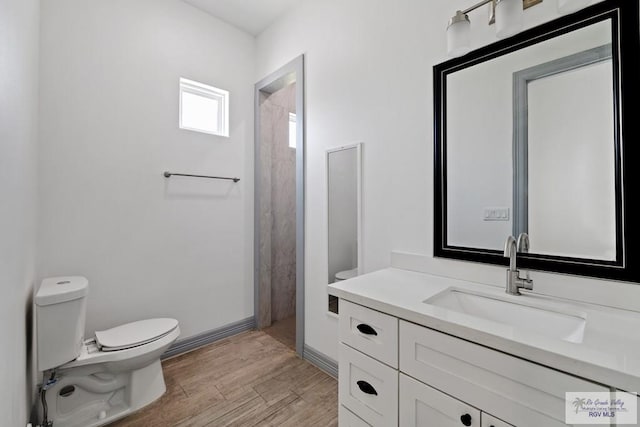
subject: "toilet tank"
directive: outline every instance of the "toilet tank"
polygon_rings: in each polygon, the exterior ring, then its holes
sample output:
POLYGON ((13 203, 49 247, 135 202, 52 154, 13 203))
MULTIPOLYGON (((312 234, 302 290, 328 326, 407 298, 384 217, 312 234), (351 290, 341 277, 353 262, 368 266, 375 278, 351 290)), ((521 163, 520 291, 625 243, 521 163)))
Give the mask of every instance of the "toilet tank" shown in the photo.
POLYGON ((88 289, 88 280, 83 277, 56 277, 44 279, 35 297, 37 349, 38 369, 42 371, 60 366, 79 357, 84 339, 86 304, 88 289))

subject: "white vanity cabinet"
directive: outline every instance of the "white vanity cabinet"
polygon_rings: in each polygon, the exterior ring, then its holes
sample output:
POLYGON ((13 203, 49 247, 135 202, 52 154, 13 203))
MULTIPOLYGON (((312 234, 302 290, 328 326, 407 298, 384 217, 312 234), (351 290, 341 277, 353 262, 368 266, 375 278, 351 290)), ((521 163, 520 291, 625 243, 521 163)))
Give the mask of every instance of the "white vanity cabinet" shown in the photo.
MULTIPOLYGON (((340 332, 339 381, 339 395, 340 405, 367 423, 364 425, 392 427, 398 425, 398 319, 388 315, 345 301, 340 301, 340 315, 339 328, 340 332)), ((341 424, 350 414, 342 409, 344 415, 341 419, 341 424)), ((346 425, 359 425, 352 418, 346 425)))
POLYGON ((399 422, 401 426, 422 426, 455 427, 464 426, 481 427, 481 411, 420 382, 404 374, 400 374, 400 392, 399 396, 400 402, 399 422))
POLYGON ((481 427, 513 427, 513 425, 500 420, 488 414, 484 413, 483 413, 481 417, 481 427))
POLYGON ((339 397, 341 408, 340 426, 353 426, 368 425, 374 426, 469 427, 556 427, 565 426, 565 391, 592 391, 609 392, 610 388, 409 322, 397 318, 345 300, 340 300, 340 327, 339 397))
POLYGON ((399 426, 427 426, 450 427, 468 426, 475 427, 513 427, 513 425, 505 422, 491 415, 422 383, 400 372, 399 415, 399 426))
POLYGON ((339 427, 369 427, 370 425, 350 411, 344 405, 340 405, 339 410, 339 427))
POLYGON ((340 309, 339 334, 341 342, 393 368, 398 369, 398 318, 375 311, 368 308, 345 301, 340 301, 340 309))
POLYGON ((339 395, 341 404, 371 425, 376 426, 396 426, 398 410, 398 371, 342 343, 340 347, 339 378, 339 395))
POLYGON ((565 425, 565 391, 576 391, 609 392, 609 388, 470 342, 404 321, 400 321, 400 370, 433 387, 520 427, 553 427, 565 425))

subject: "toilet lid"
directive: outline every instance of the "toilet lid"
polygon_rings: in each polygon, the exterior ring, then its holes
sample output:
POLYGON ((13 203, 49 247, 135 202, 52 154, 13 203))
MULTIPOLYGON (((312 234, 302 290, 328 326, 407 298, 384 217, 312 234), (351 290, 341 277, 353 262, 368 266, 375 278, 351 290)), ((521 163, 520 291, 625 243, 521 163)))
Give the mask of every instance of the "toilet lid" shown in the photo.
POLYGON ((354 269, 342 271, 336 273, 335 277, 340 280, 346 280, 354 277, 358 275, 357 274, 358 269, 354 267, 354 269))
POLYGON ((170 318, 155 318, 129 323, 103 331, 96 331, 95 336, 97 344, 102 351, 116 351, 138 346, 154 341, 166 335, 175 329, 178 325, 178 321, 170 318))

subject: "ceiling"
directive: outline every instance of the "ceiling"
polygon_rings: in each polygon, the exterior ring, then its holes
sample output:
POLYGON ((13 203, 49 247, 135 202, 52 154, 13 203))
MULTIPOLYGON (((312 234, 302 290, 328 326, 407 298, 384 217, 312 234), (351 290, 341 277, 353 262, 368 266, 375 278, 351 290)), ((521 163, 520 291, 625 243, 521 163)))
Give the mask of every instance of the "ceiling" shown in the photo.
POLYGON ((255 37, 286 12, 303 0, 182 0, 191 5, 227 22, 252 35, 255 37))

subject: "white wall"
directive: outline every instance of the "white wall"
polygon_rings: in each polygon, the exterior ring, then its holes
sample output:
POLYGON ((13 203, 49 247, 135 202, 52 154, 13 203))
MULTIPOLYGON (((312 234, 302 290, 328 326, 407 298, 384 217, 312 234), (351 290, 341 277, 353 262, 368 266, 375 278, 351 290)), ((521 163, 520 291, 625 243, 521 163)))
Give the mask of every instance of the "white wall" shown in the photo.
POLYGON ((144 318, 167 315, 179 319, 183 339, 254 315, 252 264, 253 240, 252 195, 254 38, 178 0, 112 0, 108 1, 56 0, 42 3, 40 217, 42 253, 39 276, 74 275, 87 276, 90 286, 86 332, 144 318), (178 77, 196 80, 230 91, 230 139, 178 129, 178 77), (241 177, 239 184, 221 181, 161 177, 164 171, 241 177))
MULTIPOLYGON (((472 275, 489 269, 500 273, 487 276, 493 284, 502 286, 503 269, 433 258, 433 185, 432 66, 447 59, 445 31, 447 21, 456 10, 469 6, 472 2, 457 0, 449 2, 362 0, 307 1, 258 37, 257 80, 303 52, 306 58, 306 141, 307 145, 305 319, 306 344, 337 360, 337 320, 326 314, 327 238, 326 174, 323 154, 327 148, 358 140, 364 141, 363 207, 364 271, 369 272, 389 265, 391 250, 422 254, 431 259, 429 269, 455 276, 458 268, 472 275)), ((622 289, 629 294, 640 293, 640 286, 590 280, 590 297, 614 305, 625 299, 606 291, 622 289)), ((583 296, 575 278, 546 274, 535 285, 544 292, 583 296)), ((486 24, 486 10, 472 11, 472 29, 474 48, 495 41, 494 27, 486 24)), ((527 28, 557 17, 556 2, 548 1, 526 11, 524 21, 527 28)))
POLYGON ((27 422, 31 398, 31 368, 28 362, 30 358, 30 312, 35 262, 37 142, 38 88, 38 43, 40 2, 36 0, 0 0, 0 181, 0 293, 0 340, 0 418, 0 426, 24 426, 27 422))
POLYGON ((301 53, 305 53, 306 107, 306 208, 305 311, 305 344, 337 360, 337 320, 327 313, 327 180, 325 158, 327 149, 363 140, 363 270, 367 272, 388 266, 391 248, 406 246, 424 251, 430 247, 431 164, 430 143, 431 65, 445 53, 444 29, 448 12, 456 8, 443 2, 363 0, 325 0, 306 2, 259 36, 257 45, 258 57, 256 80, 265 76, 301 53))

